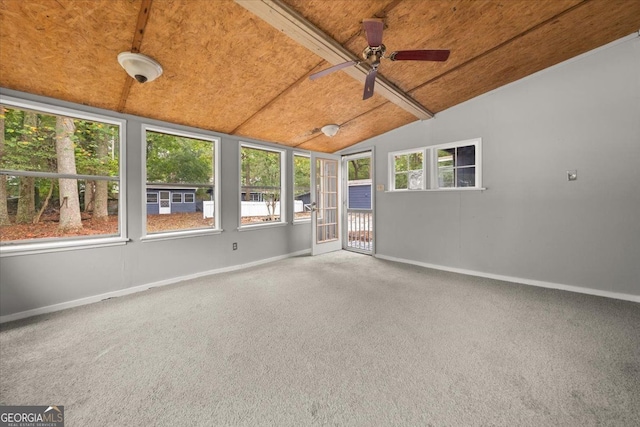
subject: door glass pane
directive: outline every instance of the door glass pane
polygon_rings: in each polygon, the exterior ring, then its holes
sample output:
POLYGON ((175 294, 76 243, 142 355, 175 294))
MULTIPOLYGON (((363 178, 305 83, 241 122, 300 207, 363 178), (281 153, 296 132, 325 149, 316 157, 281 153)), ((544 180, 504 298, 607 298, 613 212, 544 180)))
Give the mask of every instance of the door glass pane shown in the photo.
POLYGON ((338 204, 337 195, 337 173, 338 163, 336 160, 324 159, 317 159, 316 169, 317 175, 316 179, 318 208, 317 215, 317 243, 337 240, 338 236, 337 219, 337 208, 338 204))

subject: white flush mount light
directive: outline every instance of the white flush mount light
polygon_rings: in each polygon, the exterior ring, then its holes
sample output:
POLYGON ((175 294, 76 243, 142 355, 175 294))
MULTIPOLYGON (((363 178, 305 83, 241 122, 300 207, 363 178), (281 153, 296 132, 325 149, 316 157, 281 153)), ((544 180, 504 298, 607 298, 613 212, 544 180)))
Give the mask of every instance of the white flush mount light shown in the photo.
POLYGON ((162 74, 163 70, 161 65, 150 57, 139 53, 127 52, 123 52, 118 55, 118 61, 128 74, 140 83, 150 82, 154 80, 162 74))
POLYGON ((321 130, 326 136, 331 137, 335 136, 339 130, 339 126, 335 124, 329 124, 322 127, 321 130))

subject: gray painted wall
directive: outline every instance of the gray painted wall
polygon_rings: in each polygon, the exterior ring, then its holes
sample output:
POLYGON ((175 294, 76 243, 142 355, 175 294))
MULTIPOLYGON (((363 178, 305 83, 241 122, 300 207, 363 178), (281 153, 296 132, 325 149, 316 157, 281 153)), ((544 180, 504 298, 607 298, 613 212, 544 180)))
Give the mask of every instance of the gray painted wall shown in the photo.
MULTIPOLYGON (((640 295, 640 94, 640 39, 633 38, 552 68, 441 113, 433 120, 415 123, 355 146, 349 152, 375 147, 375 183, 387 185, 387 154, 391 151, 483 137, 484 191, 460 192, 376 193, 376 252, 381 255, 440 266, 635 295, 640 295), (578 169, 578 181, 567 182, 566 170, 578 169)), ((310 249, 310 224, 238 232, 238 138, 215 134, 221 137, 222 234, 169 240, 141 242, 142 197, 141 119, 5 90, 5 94, 127 119, 128 228, 131 242, 122 246, 0 258, 0 312, 2 316, 207 271, 248 263, 310 249), (239 242, 239 251, 231 251, 232 242, 239 242)), ((196 130, 145 119, 145 123, 189 131, 196 130)))
POLYGON ((450 268, 627 294, 640 295, 640 37, 622 40, 477 98, 438 114, 435 119, 411 124, 353 147, 349 152, 375 146, 376 160, 376 184, 388 185, 388 152, 457 141, 479 137, 483 139, 483 181, 486 191, 376 193, 376 251, 379 255, 450 268), (568 182, 565 171, 578 170, 578 181, 568 182))
MULTIPOLYGON (((4 257, 0 258, 0 315, 4 316, 102 294, 213 270, 255 262, 311 249, 311 229, 309 223, 257 229, 238 232, 239 174, 238 154, 240 139, 233 137, 105 111, 3 89, 3 94, 127 120, 126 170, 127 178, 127 217, 130 242, 123 246, 71 250, 62 252, 4 257), (221 234, 157 241, 141 241, 144 193, 142 182, 142 122, 184 131, 198 132, 221 137, 221 225, 224 230, 221 234), (232 251, 232 242, 238 242, 238 251, 232 251)), ((290 172, 292 164, 290 152, 287 152, 287 167, 290 172)), ((287 179, 287 193, 292 194, 291 179, 287 179)), ((292 200, 286 203, 292 211, 292 200)), ((244 139, 245 142, 260 142, 244 139)))

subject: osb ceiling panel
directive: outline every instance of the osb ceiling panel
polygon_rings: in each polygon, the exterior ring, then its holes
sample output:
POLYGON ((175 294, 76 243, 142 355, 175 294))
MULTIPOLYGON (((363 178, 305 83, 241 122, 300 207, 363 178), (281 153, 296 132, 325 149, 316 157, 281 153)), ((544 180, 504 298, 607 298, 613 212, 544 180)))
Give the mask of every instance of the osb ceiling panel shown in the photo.
POLYGON ((153 3, 140 52, 150 55, 163 65, 167 73, 151 85, 134 85, 127 101, 125 111, 133 114, 146 115, 150 105, 161 106, 155 115, 159 119, 230 133, 237 127, 294 83, 320 60, 313 55, 309 55, 305 49, 241 7, 231 1, 207 1, 161 0, 153 3))
POLYGON ((640 13, 640 2, 615 1, 599 2, 593 1, 560 16, 548 25, 542 25, 501 48, 491 52, 411 92, 416 99, 423 102, 427 99, 435 111, 441 111, 482 94, 546 68, 551 64, 556 64, 587 51, 596 46, 600 46, 615 40, 628 34, 627 28, 638 24, 640 13), (601 22, 610 22, 607 26, 601 27, 601 22), (589 31, 596 27, 599 31, 589 31))
POLYGON ((121 70, 116 59, 118 53, 130 49, 139 8, 136 2, 104 0, 40 0, 36 1, 2 0, 0 4, 0 86, 113 110, 117 108, 123 81, 121 70))
POLYGON ((393 82, 399 85, 403 90, 408 91, 429 80, 476 57, 478 53, 485 52, 517 36, 537 24, 553 17, 580 2, 580 0, 511 0, 502 2, 489 1, 415 2, 404 2, 399 4, 385 21, 386 27, 383 41, 390 51, 406 49, 449 49, 452 53, 445 63, 411 61, 383 62, 382 73, 393 82))
POLYGON ((334 152, 348 147, 363 140, 382 134, 390 129, 394 129, 416 120, 413 116, 389 102, 386 102, 358 117, 356 117, 347 123, 339 130, 340 138, 335 137, 329 138, 321 134, 300 145, 298 148, 315 151, 326 152, 334 152))
POLYGON ((313 81, 304 79, 258 113, 237 130, 238 134, 248 136, 256 134, 263 134, 273 141, 286 141, 286 145, 297 146, 316 136, 320 133, 319 128, 328 123, 343 125, 350 120, 363 114, 381 104, 387 102, 383 97, 375 96, 366 102, 362 102, 363 87, 360 83, 341 73, 334 73, 322 79, 313 81), (295 105, 297 109, 290 109, 290 105, 295 105), (302 128, 301 124, 309 124, 302 128))
MULTIPOLYGON (((311 82, 309 75, 331 65, 232 0, 0 0, 0 87, 8 88, 171 122, 309 150, 334 152, 416 120, 413 116, 378 94, 362 102, 363 85, 341 71, 311 82), (161 63, 165 73, 154 82, 139 84, 128 77, 117 62, 117 53, 138 48, 161 63), (342 125, 337 136, 328 139, 318 129, 329 122, 342 125)), ((358 56, 366 44, 361 22, 364 18, 381 17, 385 25, 383 41, 390 51, 408 49, 451 49, 448 62, 382 61, 380 73, 431 111, 436 113, 528 75, 637 31, 640 27, 640 0, 281 0, 350 52, 358 56)))

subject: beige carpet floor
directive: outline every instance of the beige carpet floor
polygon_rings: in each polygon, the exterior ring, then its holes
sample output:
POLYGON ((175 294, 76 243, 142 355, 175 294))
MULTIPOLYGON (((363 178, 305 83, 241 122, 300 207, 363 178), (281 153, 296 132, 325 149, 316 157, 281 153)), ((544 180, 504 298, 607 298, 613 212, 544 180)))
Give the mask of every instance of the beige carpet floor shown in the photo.
POLYGON ((295 426, 318 425, 359 426, 473 426, 478 425, 521 426, 640 426, 640 304, 478 278, 410 266, 346 252, 339 252, 316 257, 297 257, 235 272, 214 275, 69 310, 0 325, 0 405, 65 405, 66 426, 295 426))

